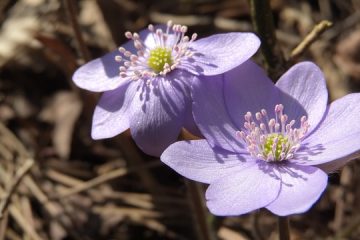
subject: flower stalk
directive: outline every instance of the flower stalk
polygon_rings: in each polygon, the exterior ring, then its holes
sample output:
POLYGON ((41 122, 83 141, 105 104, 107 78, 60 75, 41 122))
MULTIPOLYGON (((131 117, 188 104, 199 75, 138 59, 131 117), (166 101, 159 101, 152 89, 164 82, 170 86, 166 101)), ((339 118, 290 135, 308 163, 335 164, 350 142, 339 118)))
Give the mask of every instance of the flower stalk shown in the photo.
POLYGON ((289 222, 289 218, 287 217, 283 217, 279 216, 278 219, 279 238, 279 240, 290 240, 290 235, 289 222))
POLYGON ((188 191, 190 203, 193 212, 193 216, 195 224, 197 239, 202 240, 217 240, 216 234, 212 226, 212 214, 211 216, 206 208, 204 196, 204 192, 203 192, 201 184, 196 182, 185 179, 185 181, 188 191))

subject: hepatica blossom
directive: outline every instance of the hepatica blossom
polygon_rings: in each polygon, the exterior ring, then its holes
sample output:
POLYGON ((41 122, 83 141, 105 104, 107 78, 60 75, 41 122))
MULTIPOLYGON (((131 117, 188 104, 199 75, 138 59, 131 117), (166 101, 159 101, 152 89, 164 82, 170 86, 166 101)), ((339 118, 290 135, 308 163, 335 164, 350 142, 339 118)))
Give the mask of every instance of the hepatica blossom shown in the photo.
POLYGON ((306 212, 317 200, 328 184, 326 171, 332 171, 340 167, 348 161, 357 157, 360 149, 360 94, 350 94, 327 105, 328 95, 323 75, 315 64, 308 62, 299 63, 286 72, 275 85, 269 80, 258 66, 249 60, 240 66, 224 74, 212 77, 211 81, 195 81, 193 85, 193 110, 196 123, 207 140, 182 141, 172 144, 161 156, 162 161, 181 174, 194 180, 210 184, 206 192, 207 206, 214 215, 239 215, 263 207, 280 216, 306 212))
POLYGON ((138 146, 147 154, 159 156, 165 148, 176 140, 181 128, 185 127, 191 131, 195 129, 191 111, 190 85, 193 80, 205 80, 203 76, 210 76, 224 73, 249 59, 257 50, 260 43, 258 38, 252 33, 230 33, 213 35, 209 37, 197 40, 197 34, 187 35, 187 27, 168 22, 167 26, 163 26, 156 28, 152 25, 139 33, 126 32, 125 36, 130 40, 117 50, 82 66, 75 73, 73 77, 74 82, 80 87, 95 92, 104 92, 95 110, 93 118, 92 135, 93 139, 100 139, 112 137, 130 128, 131 133, 138 146))

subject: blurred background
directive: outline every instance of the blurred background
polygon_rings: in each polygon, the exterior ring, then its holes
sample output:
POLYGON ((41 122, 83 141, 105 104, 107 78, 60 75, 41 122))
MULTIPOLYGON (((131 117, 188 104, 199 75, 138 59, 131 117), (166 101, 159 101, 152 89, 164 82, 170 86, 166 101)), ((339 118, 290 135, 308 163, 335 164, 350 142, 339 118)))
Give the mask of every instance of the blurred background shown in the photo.
MULTIPOLYGON (((166 23, 170 18, 176 23, 188 25, 190 34, 196 32, 202 37, 215 33, 235 31, 254 31, 251 23, 250 8, 247 0, 173 0, 169 1, 131 0, 0 0, 0 203, 0 239, 17 240, 70 240, 111 239, 122 240, 155 239, 200 239, 198 232, 202 229, 196 216, 200 205, 192 202, 193 195, 189 183, 155 158, 144 155, 135 146, 128 132, 109 140, 95 141, 90 138, 92 113, 99 95, 78 89, 71 81, 72 74, 79 65, 115 49, 125 41, 124 31, 139 31, 150 23, 166 23), (10 189, 16 188, 11 198, 2 209, 10 189), (33 165, 30 172, 26 171, 27 164, 33 165), (79 38, 76 33, 81 33, 83 44, 79 38)), ((292 51, 320 20, 330 20, 334 25, 327 30, 297 59, 292 59, 292 63, 303 60, 315 61, 324 72, 332 101, 350 92, 358 92, 360 88, 360 0, 271 0, 277 39, 285 59, 289 59, 292 51)), ((332 173, 327 191, 313 208, 305 214, 291 217, 292 239, 360 239, 360 162, 353 161, 341 171, 332 173)), ((207 216, 216 236, 222 240, 277 239, 276 219, 265 209, 244 216, 223 218, 207 216)), ((262 65, 262 55, 257 54, 254 59, 262 65)))

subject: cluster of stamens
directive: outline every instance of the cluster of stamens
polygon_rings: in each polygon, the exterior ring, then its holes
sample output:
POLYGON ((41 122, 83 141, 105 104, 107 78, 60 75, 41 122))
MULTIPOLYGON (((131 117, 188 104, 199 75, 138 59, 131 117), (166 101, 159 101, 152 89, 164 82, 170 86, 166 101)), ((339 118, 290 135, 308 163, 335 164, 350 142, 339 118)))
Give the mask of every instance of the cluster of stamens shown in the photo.
POLYGON ((251 112, 247 112, 244 117, 245 119, 244 128, 245 129, 236 133, 246 144, 249 152, 253 157, 264 160, 268 162, 276 162, 291 159, 299 148, 302 140, 308 131, 310 126, 305 115, 300 118, 300 124, 299 128, 295 128, 296 121, 292 120, 288 123, 288 116, 283 113, 284 107, 281 103, 275 106, 275 118, 269 119, 265 108, 255 114, 255 120, 251 112))
POLYGON ((165 75, 176 68, 184 58, 189 58, 195 53, 189 49, 189 44, 197 39, 197 34, 194 33, 191 37, 191 39, 185 35, 187 31, 187 26, 174 24, 170 21, 168 21, 165 33, 162 29, 155 29, 153 25, 149 24, 148 28, 155 43, 155 47, 150 48, 144 44, 138 33, 125 32, 126 38, 133 41, 136 53, 131 52, 122 47, 118 48, 122 56, 116 56, 115 61, 124 63, 119 68, 121 77, 126 78, 130 78, 131 80, 146 79, 160 75, 165 75))

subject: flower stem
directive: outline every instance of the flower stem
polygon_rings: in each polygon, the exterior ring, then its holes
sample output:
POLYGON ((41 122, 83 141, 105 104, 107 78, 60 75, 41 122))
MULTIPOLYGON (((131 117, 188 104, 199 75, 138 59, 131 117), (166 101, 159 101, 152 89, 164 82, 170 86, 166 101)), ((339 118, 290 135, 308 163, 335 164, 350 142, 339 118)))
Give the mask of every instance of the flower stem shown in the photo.
POLYGON ((290 236, 289 221, 288 217, 280 217, 279 215, 278 220, 279 238, 279 240, 290 240, 290 236))
POLYGON ((201 184, 185 179, 185 182, 188 189, 189 198, 190 204, 192 208, 196 231, 197 235, 196 239, 203 240, 217 240, 216 232, 214 230, 212 226, 212 216, 208 212, 205 205, 205 201, 203 196, 204 194, 201 184))
POLYGON ((285 61, 282 53, 276 39, 272 12, 270 6, 269 0, 250 0, 252 20, 254 28, 258 35, 261 41, 261 48, 269 76, 275 81, 284 71, 285 69, 285 61))

